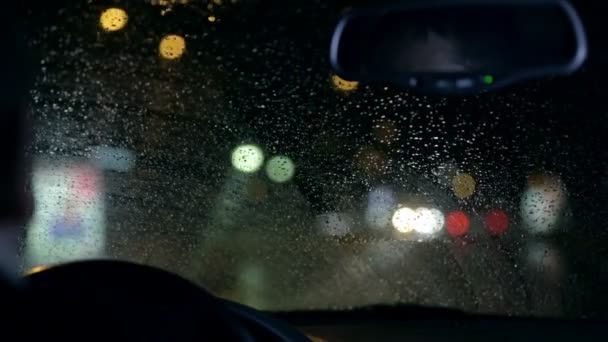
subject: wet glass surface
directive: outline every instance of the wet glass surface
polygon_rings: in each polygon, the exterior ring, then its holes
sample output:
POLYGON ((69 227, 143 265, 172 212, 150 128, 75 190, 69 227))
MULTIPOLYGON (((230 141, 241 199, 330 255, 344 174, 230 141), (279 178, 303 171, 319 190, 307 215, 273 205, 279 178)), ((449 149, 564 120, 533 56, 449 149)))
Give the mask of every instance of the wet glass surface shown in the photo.
POLYGON ((154 265, 183 275, 219 295, 265 310, 344 308, 373 304, 410 303, 512 315, 595 317, 605 315, 599 288, 606 280, 605 198, 607 193, 606 112, 599 75, 607 70, 603 53, 599 51, 585 69, 572 77, 535 81, 496 93, 461 98, 425 96, 384 84, 360 84, 332 74, 327 59, 330 30, 347 2, 299 1, 214 1, 83 2, 32 9, 28 17, 29 43, 39 55, 39 74, 30 100, 35 132, 29 152, 35 161, 32 185, 37 204, 24 249, 25 268, 98 256, 123 259, 154 265))

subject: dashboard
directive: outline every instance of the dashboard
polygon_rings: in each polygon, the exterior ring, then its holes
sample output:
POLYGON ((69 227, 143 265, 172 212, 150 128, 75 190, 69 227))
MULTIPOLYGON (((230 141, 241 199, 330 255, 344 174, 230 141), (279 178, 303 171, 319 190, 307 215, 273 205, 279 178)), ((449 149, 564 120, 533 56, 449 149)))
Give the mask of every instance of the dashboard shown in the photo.
POLYGON ((601 323, 581 323, 557 321, 541 323, 534 321, 501 319, 427 320, 410 320, 369 323, 358 321, 335 323, 328 321, 324 324, 299 326, 298 328, 307 335, 318 339, 312 341, 330 341, 334 342, 343 341, 357 342, 378 341, 427 341, 448 342, 461 341, 465 342, 480 341, 591 341, 604 340, 607 326, 601 323))
POLYGON ((120 261, 84 261, 52 267, 26 276, 14 296, 19 299, 22 318, 30 328, 20 332, 27 340, 35 338, 52 338, 68 341, 94 338, 98 340, 195 341, 216 340, 227 341, 426 341, 537 341, 542 340, 587 341, 604 340, 608 324, 597 321, 575 321, 552 319, 510 318, 468 314, 457 310, 406 305, 369 307, 344 311, 260 312, 240 304, 218 298, 192 283, 174 274, 152 267, 120 261))

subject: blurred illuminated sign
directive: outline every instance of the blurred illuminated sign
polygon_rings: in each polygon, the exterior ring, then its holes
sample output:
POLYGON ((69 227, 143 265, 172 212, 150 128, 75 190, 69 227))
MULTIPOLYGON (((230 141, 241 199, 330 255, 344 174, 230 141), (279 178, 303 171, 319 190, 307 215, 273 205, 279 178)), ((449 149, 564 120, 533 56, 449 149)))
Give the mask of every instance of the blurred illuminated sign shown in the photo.
POLYGON ((520 211, 523 225, 530 232, 534 234, 544 234, 553 232, 558 226, 562 217, 567 198, 564 185, 559 177, 548 174, 531 175, 528 180, 528 186, 522 195, 520 206, 520 211))
POLYGON ((42 163, 35 168, 33 176, 33 187, 36 210, 28 228, 25 250, 25 262, 27 267, 52 264, 75 260, 102 256, 105 243, 105 226, 102 175, 98 170, 87 164, 81 163, 67 164, 54 164, 42 163))

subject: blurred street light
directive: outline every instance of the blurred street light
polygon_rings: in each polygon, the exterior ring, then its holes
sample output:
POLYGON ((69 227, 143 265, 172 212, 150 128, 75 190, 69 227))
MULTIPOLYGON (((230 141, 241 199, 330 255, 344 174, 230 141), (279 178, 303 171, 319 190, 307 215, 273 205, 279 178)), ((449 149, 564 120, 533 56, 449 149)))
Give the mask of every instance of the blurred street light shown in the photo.
POLYGON ((247 144, 239 146, 233 150, 231 157, 232 166, 239 171, 246 173, 251 173, 256 172, 262 167, 264 160, 264 154, 261 148, 256 145, 250 144, 247 144))
POLYGON ((452 187, 455 195, 460 199, 465 199, 471 196, 475 193, 476 183, 474 179, 470 174, 466 173, 459 173, 452 179, 452 187))
POLYGON ((335 74, 331 76, 331 81, 335 88, 342 91, 349 92, 357 89, 359 84, 359 82, 355 81, 350 81, 343 79, 337 75, 336 76, 335 74))
POLYGON ((284 156, 274 156, 267 162, 266 167, 266 173, 269 179, 274 182, 279 183, 284 183, 292 179, 295 173, 295 165, 292 160, 288 157, 284 156))
POLYGON ((174 60, 179 58, 183 55, 186 50, 186 43, 184 38, 178 35, 166 35, 161 41, 159 45, 159 53, 162 58, 170 60, 174 60))
POLYGON ((109 8, 102 12, 99 21, 100 25, 105 31, 109 32, 118 31, 124 28, 128 21, 128 17, 127 13, 123 10, 119 8, 109 8))

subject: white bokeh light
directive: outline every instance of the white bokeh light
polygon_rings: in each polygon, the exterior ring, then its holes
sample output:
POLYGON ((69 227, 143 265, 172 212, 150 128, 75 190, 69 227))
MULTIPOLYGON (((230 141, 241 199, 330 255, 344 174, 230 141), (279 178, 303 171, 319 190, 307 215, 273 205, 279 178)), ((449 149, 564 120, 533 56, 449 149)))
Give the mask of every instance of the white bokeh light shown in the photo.
POLYGON ((561 182, 557 177, 545 176, 537 177, 531 182, 523 193, 520 205, 520 212, 524 226, 533 234, 544 234, 549 233, 555 229, 558 225, 565 205, 566 196, 561 182))
POLYGON ((413 209, 406 207, 398 208, 393 215, 392 220, 393 227, 398 231, 402 233, 408 233, 413 231, 414 229, 417 213, 413 209))
POLYGON ((444 216, 438 209, 416 208, 417 217, 414 229, 419 233, 427 235, 432 235, 438 233, 442 229, 445 222, 444 216))
POLYGON ((257 172, 261 168, 264 161, 264 154, 261 148, 255 145, 251 144, 247 144, 245 145, 241 145, 234 149, 231 156, 231 160, 233 167, 239 171, 246 173, 250 173, 257 172))
POLYGON ((266 173, 269 179, 274 182, 279 183, 283 183, 288 181, 292 179, 295 173, 295 165, 292 160, 288 157, 284 156, 275 156, 268 161, 266 165, 266 173))
POLYGON ((392 221, 393 227, 398 231, 402 233, 408 233, 414 231, 423 235, 432 235, 438 233, 442 229, 445 222, 444 215, 438 210, 434 208, 431 209, 423 207, 418 208, 414 210, 407 207, 402 207, 393 213, 392 221))

